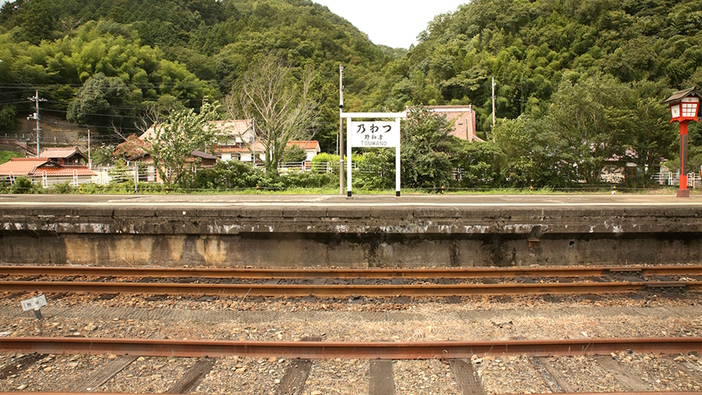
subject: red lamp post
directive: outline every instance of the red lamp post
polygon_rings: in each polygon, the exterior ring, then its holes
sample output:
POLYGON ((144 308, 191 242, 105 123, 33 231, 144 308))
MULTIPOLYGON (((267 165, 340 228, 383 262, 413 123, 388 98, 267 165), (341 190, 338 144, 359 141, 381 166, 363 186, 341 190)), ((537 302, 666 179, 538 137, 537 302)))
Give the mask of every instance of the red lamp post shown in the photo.
POLYGON ((693 121, 698 122, 697 114, 702 96, 693 87, 686 90, 676 92, 662 103, 669 103, 671 112, 671 123, 677 121, 680 123, 680 131, 681 139, 680 156, 681 160, 680 171, 679 186, 677 193, 677 198, 685 198, 689 197, 689 191, 687 188, 687 153, 688 125, 689 121, 693 121))

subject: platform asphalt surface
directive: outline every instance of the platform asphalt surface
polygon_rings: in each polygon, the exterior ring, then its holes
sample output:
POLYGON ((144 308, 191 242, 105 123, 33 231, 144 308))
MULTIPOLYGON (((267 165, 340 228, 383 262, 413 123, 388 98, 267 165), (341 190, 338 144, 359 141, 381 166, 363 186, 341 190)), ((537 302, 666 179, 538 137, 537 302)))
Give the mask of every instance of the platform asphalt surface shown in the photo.
POLYGON ((149 208, 226 208, 249 207, 273 208, 334 207, 364 207, 471 208, 511 208, 577 208, 675 207, 687 206, 694 207, 702 206, 702 195, 693 195, 689 198, 676 198, 674 194, 660 195, 641 194, 539 195, 406 195, 399 197, 388 195, 355 195, 349 198, 341 195, 173 195, 0 195, 0 208, 38 207, 108 207, 119 208, 132 207, 149 208))

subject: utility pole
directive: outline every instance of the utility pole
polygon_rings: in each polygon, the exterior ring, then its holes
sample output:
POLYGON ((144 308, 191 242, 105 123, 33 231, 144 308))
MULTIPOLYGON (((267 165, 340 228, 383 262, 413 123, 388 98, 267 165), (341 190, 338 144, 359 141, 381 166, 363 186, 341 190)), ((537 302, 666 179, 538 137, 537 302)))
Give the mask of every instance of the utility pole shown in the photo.
POLYGON ((31 116, 27 117, 27 119, 31 119, 36 120, 36 127, 35 129, 37 134, 37 138, 36 145, 37 147, 36 152, 37 150, 36 156, 39 157, 40 155, 40 136, 41 130, 40 125, 39 102, 42 101, 46 101, 46 99, 40 99, 38 96, 38 90, 35 90, 35 96, 27 99, 35 102, 35 113, 31 116))
POLYGON ((494 76, 492 78, 492 123, 493 129, 495 126, 495 115, 496 111, 495 100, 495 85, 496 87, 494 76))
POLYGON ((256 166, 256 131, 255 118, 252 118, 253 138, 252 153, 253 153, 252 158, 252 162, 254 169, 256 166))
POLYGON ((344 158, 343 125, 343 117, 342 119, 344 103, 343 105, 343 93, 344 89, 343 82, 343 70, 344 72, 343 64, 339 64, 340 76, 340 82, 339 86, 340 92, 340 102, 339 106, 340 110, 339 137, 339 145, 340 167, 340 194, 343 195, 344 193, 344 158))
POLYGON ((89 127, 88 129, 88 151, 89 169, 93 170, 92 169, 91 152, 91 135, 89 127))

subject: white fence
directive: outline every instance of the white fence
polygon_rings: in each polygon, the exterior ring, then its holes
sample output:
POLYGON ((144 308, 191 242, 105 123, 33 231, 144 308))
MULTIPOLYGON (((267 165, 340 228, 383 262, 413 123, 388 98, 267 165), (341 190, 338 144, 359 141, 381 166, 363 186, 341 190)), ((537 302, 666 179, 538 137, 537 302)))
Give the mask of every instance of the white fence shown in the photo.
MULTIPOLYGON (((679 185, 679 172, 674 173, 670 172, 660 172, 653 175, 652 178, 660 185, 676 186, 679 185)), ((702 187, 702 179, 699 173, 692 172, 687 174, 687 186, 690 188, 695 188, 702 187)))
MULTIPOLYGON (((294 171, 312 171, 322 173, 332 173, 335 166, 330 162, 312 162, 306 161, 304 162, 291 162, 283 163, 279 164, 278 169, 279 173, 283 174, 284 173, 294 171)), ((354 170, 358 168, 357 164, 353 162, 354 170)))

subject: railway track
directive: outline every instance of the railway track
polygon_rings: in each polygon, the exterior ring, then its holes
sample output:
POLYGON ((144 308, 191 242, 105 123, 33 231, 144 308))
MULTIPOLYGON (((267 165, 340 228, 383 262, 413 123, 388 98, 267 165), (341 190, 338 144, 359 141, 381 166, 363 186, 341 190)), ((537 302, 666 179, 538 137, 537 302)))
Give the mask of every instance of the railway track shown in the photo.
MULTIPOLYGON (((609 392, 605 393, 599 392, 561 392, 560 395, 655 395, 653 394, 662 395, 660 394, 669 395, 698 395, 700 392, 686 391, 676 391, 664 392, 662 393, 658 391, 637 391, 633 392, 609 392)), ((22 395, 85 395, 85 392, 23 392, 22 395)), ((102 392, 101 395, 136 395, 138 394, 102 392)), ((531 395, 552 395, 552 393, 531 393, 531 395)), ((13 394, 11 393, 0 392, 0 395, 13 394)), ((173 394, 161 394, 164 395, 175 395, 173 394)), ((500 394, 503 395, 514 395, 512 394, 500 394)))
MULTIPOLYGON (((28 392, 36 394, 76 394, 94 390, 104 384, 137 359, 167 357, 172 361, 176 357, 199 361, 164 393, 187 393, 194 390, 215 365, 218 358, 234 355, 238 357, 286 357, 289 362, 283 378, 277 381, 277 394, 297 394, 304 387, 312 366, 320 359, 352 358, 366 360, 369 365, 369 395, 394 394, 393 361, 411 359, 415 363, 422 359, 434 361, 441 360, 449 367, 463 395, 486 394, 473 362, 477 352, 481 359, 491 356, 503 358, 508 355, 519 355, 529 361, 547 380, 551 393, 591 395, 604 393, 574 392, 562 375, 551 367, 546 356, 587 356, 607 355, 599 360, 609 359, 612 365, 610 354, 624 350, 630 353, 677 354, 681 352, 698 351, 702 345, 702 338, 684 338, 662 339, 658 338, 515 341, 455 343, 333 343, 313 341, 290 343, 270 344, 221 341, 198 341, 151 339, 36 338, 0 339, 0 350, 4 352, 20 351, 26 353, 36 352, 22 358, 40 355, 36 360, 50 354, 122 354, 94 372, 85 381, 73 384, 73 392, 28 392)), ((647 390, 638 383, 634 392, 606 392, 612 395, 661 393, 647 390)), ((670 391, 669 395, 693 394, 693 391, 670 391)), ((32 366, 33 362, 24 365, 32 366)))
POLYGON ((419 285, 335 285, 317 284, 301 285, 261 284, 209 284, 92 282, 68 281, 1 281, 0 285, 5 291, 18 292, 32 291, 61 293, 65 292, 143 294, 186 295, 203 295, 248 297, 302 297, 309 296, 333 298, 338 297, 443 297, 485 295, 532 295, 557 294, 632 293, 643 291, 699 291, 702 287, 702 281, 679 282, 675 281, 612 282, 602 283, 593 282, 571 283, 525 284, 441 284, 419 285))
POLYGON ((20 292, 26 291, 143 294, 247 296, 266 297, 302 297, 306 296, 327 297, 444 297, 482 295, 530 295, 553 294, 631 293, 643 291, 696 291, 702 289, 702 282, 689 277, 702 275, 702 266, 620 267, 595 267, 454 269, 197 269, 66 267, 22 266, 1 266, 0 273, 3 279, 0 283, 5 291, 20 292), (466 279, 481 281, 488 279, 505 280, 500 283, 466 283, 466 279), (69 277, 71 281, 46 280, 47 277, 69 277), (14 280, 15 276, 34 276, 31 280, 14 280), (350 279, 366 280, 371 283, 348 283, 350 279), (679 276, 677 281, 662 276, 679 276), (247 280, 262 281, 266 283, 253 283, 247 280), (393 283, 381 283, 389 278, 393 283), (412 278, 416 283, 406 284, 412 278), (564 278, 569 279, 563 282, 557 281, 564 278), (140 278, 137 282, 128 279, 140 278), (622 276, 627 281, 619 281, 622 276))
POLYGON ((409 360, 470 358, 474 356, 528 355, 539 356, 582 356, 605 355, 621 351, 644 353, 678 354, 690 352, 702 352, 702 338, 692 337, 658 338, 596 339, 537 340, 518 340, 475 342, 449 341, 437 342, 332 342, 314 341, 292 342, 255 342, 155 339, 74 338, 38 337, 0 338, 0 352, 11 352, 53 354, 109 354, 157 357, 225 357, 229 356, 302 358, 307 359, 332 359, 336 358, 409 360))
POLYGON ((584 267, 496 268, 455 268, 409 269, 404 268, 390 269, 386 268, 362 269, 293 269, 247 268, 190 268, 104 267, 46 266, 17 265, 19 266, 0 266, 0 275, 13 276, 70 276, 169 277, 178 278, 187 277, 210 278, 265 279, 321 278, 345 278, 378 279, 407 278, 417 279, 438 278, 495 278, 540 277, 570 278, 575 277, 620 275, 659 276, 671 275, 680 276, 702 276, 702 265, 676 266, 651 266, 605 267, 600 266, 584 267))

